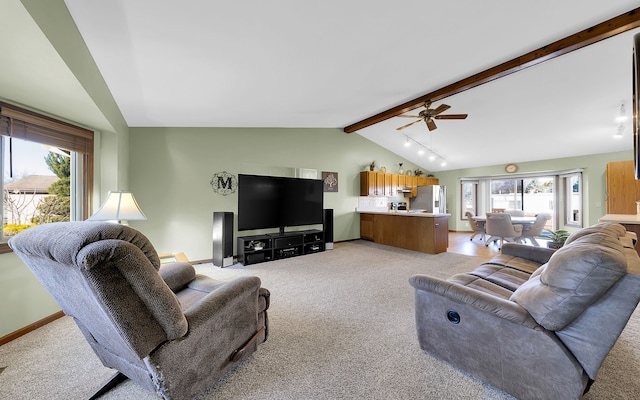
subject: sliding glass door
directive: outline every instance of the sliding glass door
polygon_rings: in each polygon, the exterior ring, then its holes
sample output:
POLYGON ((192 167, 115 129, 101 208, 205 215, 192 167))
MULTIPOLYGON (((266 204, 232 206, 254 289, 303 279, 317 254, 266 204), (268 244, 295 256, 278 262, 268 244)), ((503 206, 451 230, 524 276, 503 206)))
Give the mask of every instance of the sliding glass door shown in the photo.
POLYGON ((556 219, 557 201, 556 189, 557 183, 556 176, 535 176, 533 177, 506 179, 491 179, 490 184, 490 200, 488 210, 490 212, 503 212, 513 210, 522 211, 525 216, 534 216, 540 213, 549 213, 552 217, 548 224, 548 229, 553 229, 552 225, 556 219))

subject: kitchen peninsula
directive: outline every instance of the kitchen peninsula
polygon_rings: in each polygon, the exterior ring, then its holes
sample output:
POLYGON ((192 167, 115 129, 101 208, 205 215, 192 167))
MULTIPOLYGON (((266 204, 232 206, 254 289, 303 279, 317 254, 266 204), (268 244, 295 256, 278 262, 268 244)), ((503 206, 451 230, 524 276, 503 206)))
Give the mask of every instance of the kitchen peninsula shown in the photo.
MULTIPOLYGON (((636 233, 637 236, 640 237, 640 215, 636 214, 607 214, 597 220, 600 222, 615 222, 620 224, 624 226, 627 231, 636 233)), ((635 241, 635 247, 636 251, 640 254, 640 241, 635 241)))
POLYGON ((449 214, 438 214, 421 212, 401 211, 379 211, 357 210, 360 214, 360 235, 363 239, 386 245, 433 254, 446 252, 448 245, 448 222, 449 214))

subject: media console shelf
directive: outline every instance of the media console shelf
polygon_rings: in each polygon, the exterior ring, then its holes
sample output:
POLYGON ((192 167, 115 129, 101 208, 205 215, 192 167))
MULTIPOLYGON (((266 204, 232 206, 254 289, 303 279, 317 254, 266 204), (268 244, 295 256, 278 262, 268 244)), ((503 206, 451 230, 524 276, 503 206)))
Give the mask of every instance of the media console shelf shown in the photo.
POLYGON ((276 233, 272 234, 237 237, 238 262, 245 265, 314 253, 325 251, 324 232, 320 230, 307 230, 305 231, 288 232, 283 234, 276 233))

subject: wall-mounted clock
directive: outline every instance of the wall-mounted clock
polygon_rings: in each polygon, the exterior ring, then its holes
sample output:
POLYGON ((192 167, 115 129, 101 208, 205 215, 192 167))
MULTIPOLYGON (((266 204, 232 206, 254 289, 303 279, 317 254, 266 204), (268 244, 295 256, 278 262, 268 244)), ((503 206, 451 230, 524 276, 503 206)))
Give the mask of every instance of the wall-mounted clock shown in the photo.
POLYGON ((515 173, 517 170, 517 165, 513 164, 508 164, 507 166, 506 164, 505 171, 508 173, 515 173))

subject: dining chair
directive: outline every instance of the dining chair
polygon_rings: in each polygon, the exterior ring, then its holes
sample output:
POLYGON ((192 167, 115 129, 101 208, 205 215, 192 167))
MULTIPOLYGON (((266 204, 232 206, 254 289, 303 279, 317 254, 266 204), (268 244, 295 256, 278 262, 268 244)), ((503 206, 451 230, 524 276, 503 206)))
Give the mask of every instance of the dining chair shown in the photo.
POLYGON ((547 213, 541 213, 537 215, 535 220, 533 224, 523 225, 523 229, 520 241, 523 242, 527 239, 535 246, 541 246, 535 238, 540 236, 547 222, 547 221, 551 219, 551 215, 547 213))
POLYGON ((472 218, 475 216, 473 212, 468 211, 464 214, 467 217, 469 224, 473 231, 472 235, 470 237, 470 241, 472 241, 476 235, 481 235, 480 239, 484 242, 486 238, 485 223, 484 221, 477 221, 472 218))
POLYGON ((500 240, 499 248, 501 249, 504 241, 515 242, 519 242, 524 227, 520 224, 512 224, 511 215, 506 213, 486 213, 486 223, 485 227, 487 235, 490 235, 489 239, 485 241, 485 246, 487 246, 492 242, 500 240))
POLYGON ((525 214, 524 210, 512 209, 508 209, 503 212, 506 213, 512 216, 523 217, 525 216, 525 214))

